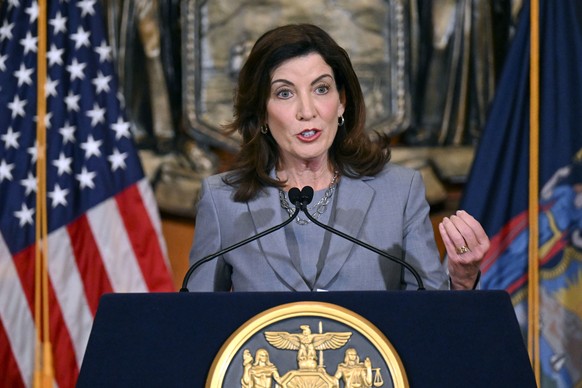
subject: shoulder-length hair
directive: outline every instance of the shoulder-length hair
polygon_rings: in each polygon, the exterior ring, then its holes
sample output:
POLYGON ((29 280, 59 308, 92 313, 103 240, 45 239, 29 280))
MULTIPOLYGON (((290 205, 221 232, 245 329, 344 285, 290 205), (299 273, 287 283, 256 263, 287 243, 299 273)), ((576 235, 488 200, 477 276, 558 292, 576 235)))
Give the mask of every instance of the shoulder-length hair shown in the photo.
POLYGON ((245 202, 252 199, 266 186, 283 187, 284 183, 270 177, 269 172, 276 167, 279 156, 279 147, 270 133, 262 134, 260 130, 266 121, 267 104, 269 96, 273 71, 284 62, 290 59, 317 52, 332 69, 338 91, 345 106, 343 125, 339 126, 336 137, 328 152, 331 166, 343 175, 354 177, 377 174, 390 159, 389 137, 378 133, 375 140, 371 140, 365 130, 365 104, 360 84, 347 52, 326 32, 319 27, 309 24, 291 24, 275 28, 265 33, 257 40, 239 74, 237 87, 234 98, 234 120, 224 127, 231 134, 238 131, 242 137, 241 148, 234 162, 234 169, 224 177, 224 182, 235 187, 234 200, 238 202, 245 202))

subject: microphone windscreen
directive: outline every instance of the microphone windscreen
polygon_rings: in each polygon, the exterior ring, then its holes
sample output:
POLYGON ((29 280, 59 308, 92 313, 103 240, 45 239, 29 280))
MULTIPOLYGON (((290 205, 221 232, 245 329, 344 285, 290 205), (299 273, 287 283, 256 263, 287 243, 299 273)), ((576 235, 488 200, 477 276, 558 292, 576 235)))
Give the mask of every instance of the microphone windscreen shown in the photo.
POLYGON ((293 205, 297 206, 297 204, 300 200, 301 193, 299 189, 296 187, 294 187, 290 189, 288 193, 289 200, 293 205))
POLYGON ((304 205, 310 204, 312 200, 314 195, 314 191, 312 187, 309 186, 305 186, 301 191, 301 200, 304 205))

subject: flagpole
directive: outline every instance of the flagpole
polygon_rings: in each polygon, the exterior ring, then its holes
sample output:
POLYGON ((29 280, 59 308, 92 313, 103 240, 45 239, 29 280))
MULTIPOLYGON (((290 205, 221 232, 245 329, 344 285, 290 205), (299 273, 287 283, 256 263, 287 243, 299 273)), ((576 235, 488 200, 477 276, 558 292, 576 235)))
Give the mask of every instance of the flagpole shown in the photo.
POLYGON ((46 127, 45 123, 46 113, 46 98, 45 91, 47 68, 46 58, 47 34, 47 5, 46 0, 38 0, 38 40, 37 63, 37 120, 36 124, 37 134, 37 193, 36 197, 37 211, 35 216, 36 226, 35 261, 36 266, 35 277, 35 314, 36 334, 34 383, 34 387, 52 387, 54 378, 52 358, 52 348, 50 340, 48 254, 48 228, 46 195, 47 191, 46 184, 46 127))
POLYGON ((528 212, 529 222, 528 277, 528 349, 537 385, 540 386, 539 336, 540 329, 539 324, 540 315, 539 291, 539 195, 539 80, 539 0, 531 0, 530 57, 530 148, 529 153, 530 157, 529 170, 529 201, 528 212))

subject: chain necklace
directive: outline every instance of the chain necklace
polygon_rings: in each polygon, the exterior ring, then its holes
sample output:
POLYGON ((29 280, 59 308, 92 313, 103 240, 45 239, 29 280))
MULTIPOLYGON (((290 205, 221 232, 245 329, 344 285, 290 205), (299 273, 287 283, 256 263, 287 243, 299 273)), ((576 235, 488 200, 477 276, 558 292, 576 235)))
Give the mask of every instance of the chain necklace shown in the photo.
MULTIPOLYGON (((327 210, 327 206, 337 186, 337 181, 339 176, 339 172, 335 171, 334 175, 331 181, 329 186, 326 190, 323 197, 314 205, 307 208, 310 214, 316 219, 327 210)), ((291 207, 286 198, 286 194, 283 190, 279 190, 279 195, 281 207, 287 211, 290 217, 295 213, 295 209, 291 207)), ((295 220, 299 225, 305 225, 309 223, 309 219, 302 219, 299 214, 295 220)))

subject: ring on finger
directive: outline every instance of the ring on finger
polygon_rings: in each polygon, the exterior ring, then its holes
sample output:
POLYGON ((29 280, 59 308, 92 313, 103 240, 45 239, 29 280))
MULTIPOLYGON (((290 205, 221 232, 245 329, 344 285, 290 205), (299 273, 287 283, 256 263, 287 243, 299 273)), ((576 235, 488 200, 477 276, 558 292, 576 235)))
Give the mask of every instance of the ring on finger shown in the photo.
POLYGON ((459 254, 463 254, 469 252, 470 250, 466 245, 462 245, 462 246, 456 248, 457 253, 459 254))

